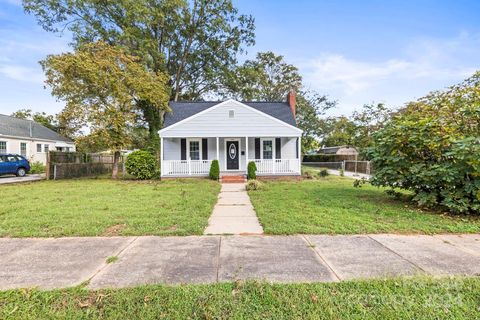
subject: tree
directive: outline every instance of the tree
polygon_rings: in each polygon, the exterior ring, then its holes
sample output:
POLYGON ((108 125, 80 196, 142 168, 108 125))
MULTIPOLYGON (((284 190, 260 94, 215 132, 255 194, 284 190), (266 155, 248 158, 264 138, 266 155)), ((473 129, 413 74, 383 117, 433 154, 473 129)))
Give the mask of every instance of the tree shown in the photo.
POLYGON ((351 117, 342 116, 336 117, 331 117, 325 120, 324 125, 324 134, 322 138, 322 144, 326 146, 331 146, 350 145, 355 147, 359 152, 362 157, 366 157, 368 149, 373 145, 373 134, 384 126, 384 124, 391 116, 393 112, 382 103, 365 104, 359 111, 354 111, 351 117))
POLYGON ((302 142, 302 150, 310 150, 318 147, 318 138, 322 133, 322 121, 319 116, 324 115, 327 110, 335 106, 336 102, 329 100, 327 96, 321 95, 313 91, 304 89, 302 85, 302 78, 297 67, 286 62, 283 56, 274 54, 273 52, 259 52, 254 60, 248 60, 243 64, 233 69, 224 80, 225 88, 223 94, 226 96, 232 96, 238 100, 251 101, 284 101, 288 93, 293 90, 297 92, 296 115, 296 120, 299 128, 303 129, 302 142))
POLYGON ((312 91, 303 90, 297 95, 296 114, 297 126, 303 130, 302 137, 302 150, 308 151, 311 150, 317 150, 320 146, 319 140, 325 131, 325 121, 321 117, 330 109, 335 107, 336 102, 328 99, 328 97, 312 91))
POLYGON ((382 128, 385 123, 391 118, 393 112, 382 103, 364 104, 360 111, 355 111, 352 116, 351 119, 355 126, 355 134, 352 143, 358 150, 362 156, 366 156, 367 151, 373 144, 373 134, 382 128))
POLYGON ((145 100, 159 110, 168 110, 168 90, 167 86, 168 76, 163 73, 156 73, 148 71, 144 66, 138 63, 138 59, 125 53, 121 48, 110 46, 102 42, 97 42, 84 45, 78 48, 76 52, 57 55, 51 55, 41 62, 46 75, 46 84, 52 88, 52 93, 57 99, 64 100, 67 105, 59 116, 75 130, 86 127, 90 130, 89 137, 97 143, 114 151, 114 167, 111 177, 116 178, 118 170, 119 151, 131 142, 129 131, 135 124, 138 101, 145 100))
POLYGON ((330 117, 324 120, 324 126, 323 135, 321 141, 322 145, 329 147, 335 146, 350 145, 355 146, 355 137, 357 128, 355 124, 352 120, 345 116, 341 116, 337 117, 330 117))
POLYGON ((76 47, 86 43, 101 40, 113 45, 119 45, 125 48, 129 54, 139 57, 141 62, 150 70, 155 72, 163 71, 168 73, 173 99, 198 99, 205 93, 218 89, 219 80, 229 65, 236 65, 237 54, 243 52, 243 45, 254 45, 254 20, 252 16, 239 14, 230 0, 209 1, 205 0, 120 0, 114 1, 80 0, 75 1, 61 0, 23 0, 25 11, 36 16, 38 22, 46 31, 62 33, 65 28, 73 33, 73 42, 76 47))
POLYGON ((402 109, 374 135, 374 145, 369 154, 376 169, 371 184, 410 190, 414 193, 413 200, 420 205, 430 207, 440 206, 454 213, 480 213, 480 71, 468 79, 442 92, 434 92, 414 102, 409 103, 402 109))
POLYGON ((248 60, 242 65, 237 66, 229 73, 227 73, 224 82, 226 94, 240 100, 250 101, 254 100, 267 101, 283 101, 289 91, 299 91, 301 86, 302 78, 299 73, 298 68, 293 65, 286 63, 283 56, 274 54, 273 52, 258 52, 255 60, 248 60))
POLYGON ((19 109, 18 111, 14 112, 11 116, 21 119, 31 120, 36 122, 56 132, 60 132, 60 126, 57 119, 55 115, 49 115, 44 112, 34 112, 30 109, 19 109))

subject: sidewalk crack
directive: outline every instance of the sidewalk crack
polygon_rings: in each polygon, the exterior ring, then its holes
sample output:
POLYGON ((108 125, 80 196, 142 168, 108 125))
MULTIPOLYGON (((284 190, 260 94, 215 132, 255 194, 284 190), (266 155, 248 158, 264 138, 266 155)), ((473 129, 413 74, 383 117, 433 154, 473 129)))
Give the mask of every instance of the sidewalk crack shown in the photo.
POLYGON ((327 261, 322 257, 320 253, 315 247, 308 239, 305 235, 300 235, 300 236, 308 246, 310 248, 311 248, 319 260, 324 263, 331 272, 336 278, 336 281, 341 281, 342 279, 339 275, 327 261))
POLYGON ((367 235, 367 237, 379 244, 386 249, 402 259, 406 261, 412 265, 417 268, 421 271, 427 274, 429 274, 428 272, 416 264, 400 254, 387 246, 381 242, 374 238, 369 235, 367 235))
MULTIPOLYGON (((88 283, 100 273, 106 269, 111 265, 107 263, 106 262, 105 260, 102 264, 86 281, 88 283)), ((135 237, 124 246, 125 247, 120 248, 120 250, 114 253, 113 256, 121 257, 119 256, 127 250, 127 249, 131 247, 131 245, 139 239, 139 236, 138 236, 136 237, 135 237)), ((84 280, 82 283, 85 282, 84 280)))

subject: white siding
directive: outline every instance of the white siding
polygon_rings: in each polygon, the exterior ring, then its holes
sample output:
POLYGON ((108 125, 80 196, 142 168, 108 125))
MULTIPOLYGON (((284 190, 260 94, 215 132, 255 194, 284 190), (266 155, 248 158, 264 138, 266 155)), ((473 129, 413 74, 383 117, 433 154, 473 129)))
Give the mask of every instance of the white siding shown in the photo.
MULTIPOLYGON (((240 149, 239 151, 240 157, 240 171, 246 171, 247 160, 246 158, 245 137, 234 137, 230 138, 219 138, 219 162, 221 171, 226 171, 226 165, 225 160, 226 158, 225 141, 231 139, 240 141, 239 145, 240 149)), ((164 161, 173 160, 181 160, 181 138, 164 138, 164 161)), ((282 146, 281 157, 283 159, 296 159, 296 137, 281 137, 282 146)), ((216 159, 216 138, 208 138, 208 160, 216 159)), ((249 159, 255 159, 255 137, 249 137, 248 142, 248 153, 249 159)), ((274 140, 276 137, 270 137, 274 140)))
POLYGON ((266 137, 278 136, 287 137, 300 136, 300 131, 296 128, 285 123, 237 102, 233 101, 229 101, 217 107, 213 107, 204 112, 162 130, 161 136, 166 137, 241 137, 249 136, 266 137), (232 109, 234 113, 234 117, 230 118, 229 113, 232 109))
MULTIPOLYGON (((57 142, 45 140, 32 140, 28 138, 16 138, 10 137, 0 136, 0 141, 6 141, 7 147, 7 153, 17 154, 21 154, 20 145, 22 143, 26 143, 27 147, 27 151, 26 158, 31 162, 40 162, 44 164, 46 163, 47 152, 45 154, 45 145, 48 145, 49 150, 54 151, 57 142), (42 144, 42 152, 37 152, 37 144, 42 144)), ((75 145, 61 142, 62 145, 69 145, 71 151, 75 151, 75 145)))

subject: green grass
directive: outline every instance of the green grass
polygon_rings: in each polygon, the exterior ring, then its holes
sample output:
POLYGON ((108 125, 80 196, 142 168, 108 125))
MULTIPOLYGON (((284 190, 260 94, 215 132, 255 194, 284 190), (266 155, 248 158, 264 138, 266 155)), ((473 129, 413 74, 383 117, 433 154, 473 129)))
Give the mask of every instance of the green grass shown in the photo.
POLYGON ((254 282, 241 282, 206 285, 168 286, 147 286, 123 289, 91 291, 80 288, 50 291, 26 290, 14 290, 0 292, 0 319, 7 319, 478 319, 480 315, 480 278, 415 278, 307 284, 270 284, 254 282))
POLYGON ((265 232, 271 234, 350 234, 373 233, 476 233, 480 232, 480 221, 479 217, 452 216, 435 212, 423 211, 405 199, 395 199, 385 194, 383 190, 367 184, 359 188, 354 188, 352 179, 335 176, 330 176, 312 180, 290 181, 279 181, 265 182, 261 190, 248 192, 265 232))
POLYGON ((0 237, 39 237, 119 235, 181 235, 202 234, 217 198, 220 187, 219 183, 208 180, 184 180, 144 182, 134 181, 116 181, 105 179, 79 179, 73 180, 45 181, 27 184, 9 185, 0 185, 0 237))
POLYGON ((106 259, 106 263, 109 264, 116 262, 119 259, 118 256, 110 256, 106 259))

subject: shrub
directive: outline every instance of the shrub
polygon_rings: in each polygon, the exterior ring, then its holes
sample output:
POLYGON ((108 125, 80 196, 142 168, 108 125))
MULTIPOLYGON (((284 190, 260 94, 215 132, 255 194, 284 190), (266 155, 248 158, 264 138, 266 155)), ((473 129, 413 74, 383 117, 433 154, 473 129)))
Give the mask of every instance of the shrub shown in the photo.
POLYGON ((306 179, 314 179, 313 171, 309 170, 305 170, 303 173, 303 178, 306 179))
POLYGON ((158 170, 157 161, 155 157, 150 153, 146 151, 141 150, 135 151, 129 154, 126 161, 125 166, 127 172, 137 178, 143 180, 148 179, 152 179, 158 175, 158 170))
POLYGON ((259 190, 261 189, 263 185, 260 181, 256 180, 249 180, 246 185, 246 190, 249 191, 255 190, 259 190))
POLYGON ((247 172, 247 179, 249 180, 256 179, 256 172, 257 168, 255 162, 251 161, 248 163, 247 172))
POLYGON ((220 175, 220 171, 219 162, 218 160, 213 160, 211 164, 210 171, 209 170, 209 175, 210 179, 214 180, 218 180, 220 175))
POLYGON ((374 185, 411 190, 414 194, 413 200, 422 206, 433 207, 440 206, 454 213, 480 213, 480 134, 480 71, 473 76, 460 85, 450 87, 446 92, 435 92, 415 102, 410 103, 387 123, 384 128, 374 134, 374 147, 369 151, 375 171, 371 180, 374 185))
POLYGON ((29 173, 33 174, 37 174, 44 173, 45 171, 45 167, 42 163, 37 161, 38 162, 31 163, 30 165, 30 169, 29 173))
POLYGON ((345 173, 344 174, 344 169, 340 169, 339 172, 340 176, 342 176, 343 177, 345 173))
POLYGON ((320 168, 320 171, 318 172, 318 176, 322 178, 328 176, 329 174, 328 169, 324 168, 320 168))

